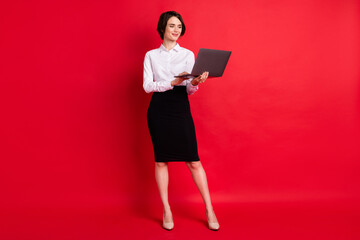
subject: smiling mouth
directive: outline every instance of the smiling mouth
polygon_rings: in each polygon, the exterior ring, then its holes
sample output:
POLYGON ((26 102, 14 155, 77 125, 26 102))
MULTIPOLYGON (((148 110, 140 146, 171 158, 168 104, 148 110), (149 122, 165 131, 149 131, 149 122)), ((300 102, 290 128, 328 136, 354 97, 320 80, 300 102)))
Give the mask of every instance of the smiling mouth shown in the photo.
POLYGON ((180 34, 171 34, 174 36, 178 36, 180 34))

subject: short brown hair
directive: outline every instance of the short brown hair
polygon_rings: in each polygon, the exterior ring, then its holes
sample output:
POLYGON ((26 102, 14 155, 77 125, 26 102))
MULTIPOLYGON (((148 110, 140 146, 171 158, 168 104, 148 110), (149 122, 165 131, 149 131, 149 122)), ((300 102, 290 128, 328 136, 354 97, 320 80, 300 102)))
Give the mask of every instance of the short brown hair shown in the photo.
POLYGON ((180 21, 182 25, 182 30, 180 36, 183 36, 185 32, 185 25, 183 20, 180 14, 174 11, 168 11, 161 14, 158 23, 157 30, 160 35, 161 39, 164 39, 164 35, 168 20, 172 17, 177 17, 180 21))

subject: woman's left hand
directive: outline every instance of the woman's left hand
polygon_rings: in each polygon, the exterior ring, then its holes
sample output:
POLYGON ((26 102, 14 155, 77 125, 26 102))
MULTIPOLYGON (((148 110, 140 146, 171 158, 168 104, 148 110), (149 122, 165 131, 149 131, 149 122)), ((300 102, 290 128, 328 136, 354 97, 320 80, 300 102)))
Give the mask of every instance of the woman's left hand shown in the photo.
POLYGON ((192 85, 196 86, 200 83, 206 82, 204 81, 208 78, 209 72, 205 72, 203 73, 199 76, 193 79, 191 82, 192 85))

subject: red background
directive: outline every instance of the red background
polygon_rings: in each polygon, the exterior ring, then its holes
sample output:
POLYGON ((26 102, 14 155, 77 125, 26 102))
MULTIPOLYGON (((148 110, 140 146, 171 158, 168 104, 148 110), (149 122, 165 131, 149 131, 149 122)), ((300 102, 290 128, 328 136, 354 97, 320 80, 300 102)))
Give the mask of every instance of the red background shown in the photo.
MULTIPOLYGON (((214 209, 222 204, 238 204, 270 202, 321 202, 349 206, 348 212, 354 213, 359 199, 360 119, 359 97, 360 63, 359 34, 360 4, 357 0, 253 1, 134 1, 9 1, 0 3, 0 48, 1 166, 0 170, 1 190, 0 208, 6 213, 8 226, 3 233, 9 238, 11 232, 20 226, 17 221, 45 209, 118 209, 122 206, 128 207, 130 215, 139 206, 156 206, 160 210, 154 212, 153 216, 161 216, 161 204, 154 176, 154 163, 152 146, 146 122, 146 112, 151 96, 142 89, 143 58, 147 50, 160 47, 161 41, 156 30, 158 18, 163 11, 174 10, 182 13, 187 29, 179 44, 197 54, 199 47, 230 50, 232 54, 223 77, 218 79, 208 79, 190 99, 197 134, 200 158, 207 174, 214 209)), ((201 204, 202 199, 194 184, 189 171, 183 163, 171 163, 169 167, 170 175, 169 198, 171 206, 201 204)), ((348 226, 346 236, 353 237, 353 229, 348 226)), ((219 221, 226 218, 217 213, 219 221)))

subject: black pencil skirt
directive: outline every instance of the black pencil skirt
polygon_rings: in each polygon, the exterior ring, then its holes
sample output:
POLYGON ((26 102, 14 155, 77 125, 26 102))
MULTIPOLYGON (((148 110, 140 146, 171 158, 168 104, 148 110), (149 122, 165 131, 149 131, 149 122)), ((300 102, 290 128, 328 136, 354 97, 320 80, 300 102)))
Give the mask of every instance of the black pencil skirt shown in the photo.
POLYGON ((174 86, 174 89, 163 92, 154 92, 151 99, 147 114, 147 122, 153 145, 155 158, 155 162, 177 162, 200 161, 198 154, 196 135, 193 119, 191 113, 186 86, 174 86))

